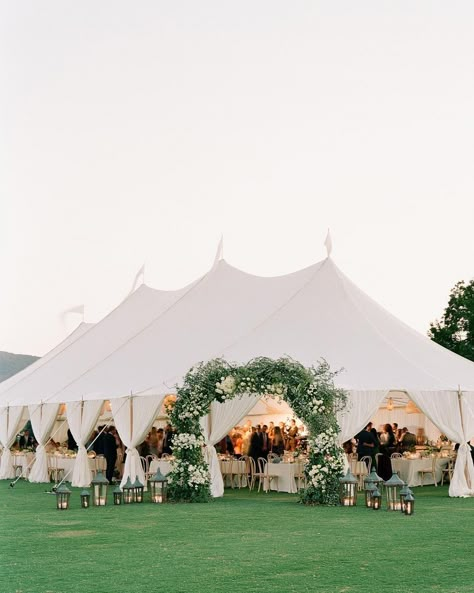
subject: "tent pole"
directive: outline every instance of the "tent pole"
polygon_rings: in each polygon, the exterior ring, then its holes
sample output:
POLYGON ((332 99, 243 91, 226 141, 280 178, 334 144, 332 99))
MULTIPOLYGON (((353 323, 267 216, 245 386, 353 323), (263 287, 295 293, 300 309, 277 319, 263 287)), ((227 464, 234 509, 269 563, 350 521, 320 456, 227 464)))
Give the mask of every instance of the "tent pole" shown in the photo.
MULTIPOLYGON (((464 421, 463 415, 462 396, 462 392, 459 384, 458 389, 458 398, 460 414, 460 418, 463 435, 463 437, 465 436, 464 421)), ((469 489, 473 488, 472 487, 468 470, 467 471, 467 467, 465 464, 464 470, 467 486, 468 484, 469 489)))

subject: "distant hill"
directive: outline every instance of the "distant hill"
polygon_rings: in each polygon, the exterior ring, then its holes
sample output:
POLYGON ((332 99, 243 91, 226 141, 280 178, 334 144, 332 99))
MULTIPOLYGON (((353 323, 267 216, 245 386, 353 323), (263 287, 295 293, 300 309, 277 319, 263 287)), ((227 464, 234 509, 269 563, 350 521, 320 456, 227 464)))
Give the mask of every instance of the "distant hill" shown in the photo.
POLYGON ((29 355, 16 354, 0 351, 0 382, 15 374, 31 364, 40 357, 29 355))

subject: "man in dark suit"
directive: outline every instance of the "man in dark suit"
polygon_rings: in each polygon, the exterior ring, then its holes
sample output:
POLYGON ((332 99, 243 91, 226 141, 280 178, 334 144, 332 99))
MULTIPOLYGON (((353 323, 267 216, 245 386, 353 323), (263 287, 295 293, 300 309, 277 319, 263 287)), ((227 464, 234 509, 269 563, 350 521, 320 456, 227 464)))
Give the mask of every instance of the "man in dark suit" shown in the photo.
POLYGON ((252 457, 255 461, 257 465, 257 460, 260 455, 260 438, 257 431, 256 427, 252 426, 251 431, 250 443, 249 452, 249 457, 252 457))
POLYGON ((400 452, 411 451, 415 449, 416 443, 416 435, 408 431, 407 427, 403 427, 401 430, 402 434, 400 441, 400 452))
POLYGON ((103 434, 103 450, 107 465, 106 468, 106 477, 109 482, 113 480, 115 466, 117 458, 117 446, 115 437, 113 433, 113 426, 109 426, 103 434))
POLYGON ((270 440, 268 434, 268 428, 265 424, 262 426, 262 430, 260 434, 259 432, 260 440, 261 457, 267 458, 270 451, 270 440))
POLYGON ((173 431, 172 427, 170 423, 168 423, 165 428, 163 440, 163 453, 166 454, 171 454, 172 452, 173 431))
POLYGON ((376 444, 375 438, 374 437, 370 430, 372 426, 372 423, 368 423, 368 425, 359 433, 354 437, 357 441, 357 453, 359 461, 363 457, 367 457, 372 458, 373 450, 376 444))
POLYGON ((20 439, 19 444, 19 448, 21 449, 34 448, 35 440, 33 436, 28 429, 25 429, 23 435, 20 439))

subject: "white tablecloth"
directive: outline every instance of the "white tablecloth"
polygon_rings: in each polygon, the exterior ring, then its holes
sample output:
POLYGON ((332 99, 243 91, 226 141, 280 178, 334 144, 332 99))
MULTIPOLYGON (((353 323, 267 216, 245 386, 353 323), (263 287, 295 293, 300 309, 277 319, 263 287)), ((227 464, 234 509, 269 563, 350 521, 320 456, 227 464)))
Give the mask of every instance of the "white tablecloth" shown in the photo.
MULTIPOLYGON (((392 471, 397 472, 402 480, 411 487, 434 484, 434 480, 432 474, 425 474, 422 482, 420 470, 431 470, 432 466, 432 458, 428 457, 427 458, 413 459, 409 459, 399 458, 391 459, 392 471)), ((436 458, 436 466, 435 470, 436 476, 436 481, 440 483, 443 468, 447 466, 448 462, 448 458, 436 458)))
MULTIPOLYGON (((268 463, 268 474, 277 476, 278 479, 270 480, 270 490, 277 490, 281 492, 296 493, 298 491, 295 478, 295 472, 298 466, 296 463, 291 463, 282 462, 278 463, 268 463)), ((264 489, 268 491, 268 480, 265 480, 264 489)))
MULTIPOLYGON (((64 469, 66 481, 71 481, 74 465, 76 458, 74 457, 67 457, 60 455, 54 455, 48 454, 48 464, 51 468, 53 461, 60 468, 64 469)), ((25 454, 13 454, 13 465, 22 465, 22 476, 27 478, 32 467, 35 457, 35 453, 30 452, 25 454)), ((96 469, 96 459, 89 459, 89 464, 91 471, 96 469)))

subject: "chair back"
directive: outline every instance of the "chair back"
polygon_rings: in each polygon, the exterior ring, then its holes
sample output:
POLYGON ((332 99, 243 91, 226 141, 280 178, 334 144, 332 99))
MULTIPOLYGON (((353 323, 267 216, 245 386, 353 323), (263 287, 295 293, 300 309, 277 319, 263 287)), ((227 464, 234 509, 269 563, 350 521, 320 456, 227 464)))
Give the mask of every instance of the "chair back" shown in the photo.
POLYGON ((390 457, 391 457, 391 459, 403 458, 401 457, 403 457, 401 453, 397 452, 393 452, 395 453, 392 453, 390 457))
POLYGON ((262 475, 266 473, 266 471, 268 463, 266 459, 262 457, 260 457, 257 459, 257 463, 258 473, 262 475))
POLYGON ((369 456, 363 456, 360 460, 360 462, 364 462, 366 464, 368 473, 370 473, 371 469, 372 462, 372 458, 369 456))
POLYGON ((96 471, 106 472, 107 463, 105 457, 102 455, 97 455, 95 459, 95 463, 96 471))

